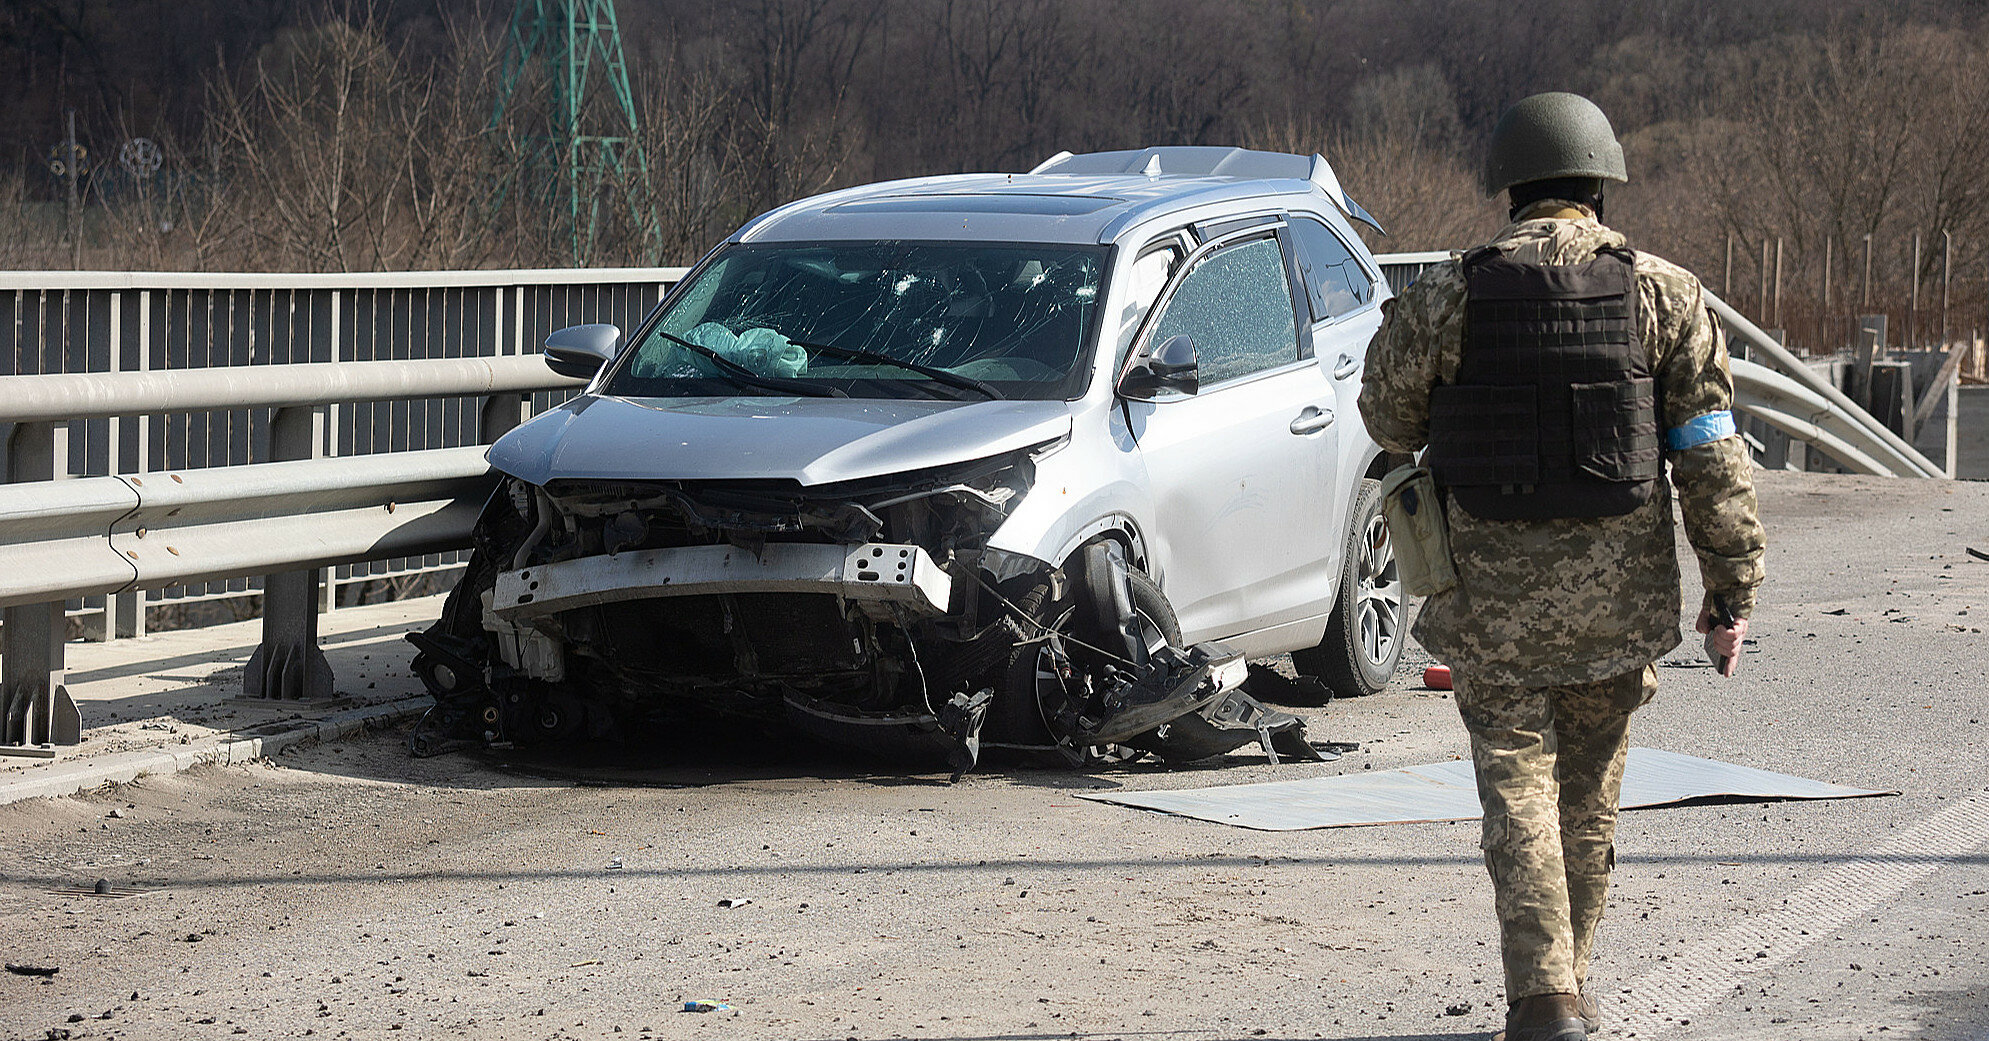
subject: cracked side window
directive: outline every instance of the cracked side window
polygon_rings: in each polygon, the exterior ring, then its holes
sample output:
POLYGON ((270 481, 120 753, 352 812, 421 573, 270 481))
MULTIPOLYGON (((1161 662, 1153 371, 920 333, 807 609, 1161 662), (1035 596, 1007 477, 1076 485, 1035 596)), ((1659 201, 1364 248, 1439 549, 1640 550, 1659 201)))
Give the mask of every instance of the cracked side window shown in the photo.
POLYGON ((1150 342, 1157 345, 1178 334, 1189 334, 1197 350, 1199 378, 1204 386, 1289 363, 1297 359, 1295 320, 1281 251, 1275 239, 1264 238, 1220 250, 1198 264, 1180 284, 1157 321, 1150 342))

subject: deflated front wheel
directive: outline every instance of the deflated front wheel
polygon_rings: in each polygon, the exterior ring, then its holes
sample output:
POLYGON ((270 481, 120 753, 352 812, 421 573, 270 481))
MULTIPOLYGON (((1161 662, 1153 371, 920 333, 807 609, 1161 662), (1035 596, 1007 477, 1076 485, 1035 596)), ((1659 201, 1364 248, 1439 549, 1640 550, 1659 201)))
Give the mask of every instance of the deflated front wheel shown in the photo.
MULTIPOLYGON (((1058 713, 1082 702, 1092 693, 1092 673, 1108 664, 1121 669, 1132 667, 1113 650, 1115 635, 1096 631, 1105 624, 1102 613, 1087 601, 1081 608, 1074 582, 1062 598, 1052 597, 1052 583, 1046 578, 1029 589, 1014 605, 1034 623, 1001 669, 986 726, 987 743, 1047 751, 1061 747, 1051 724, 1058 713)), ((1144 574, 1133 570, 1128 575, 1132 605, 1147 647, 1151 650, 1182 642, 1178 619, 1160 588, 1144 574)))

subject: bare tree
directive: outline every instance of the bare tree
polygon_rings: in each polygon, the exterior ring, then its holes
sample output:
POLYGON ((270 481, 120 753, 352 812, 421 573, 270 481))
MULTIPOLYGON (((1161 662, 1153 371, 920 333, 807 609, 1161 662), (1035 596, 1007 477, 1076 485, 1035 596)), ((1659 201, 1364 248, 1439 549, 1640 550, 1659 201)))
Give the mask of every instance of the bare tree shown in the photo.
POLYGON ((736 157, 741 173, 753 180, 755 204, 764 208, 832 182, 853 148, 854 123, 845 105, 859 59, 884 10, 883 0, 759 0, 740 7, 734 24, 744 75, 744 103, 734 115, 736 157))
POLYGON ((491 41, 467 32, 457 34, 452 64, 418 73, 369 24, 330 17, 283 36, 258 59, 248 85, 238 88, 224 76, 215 80, 212 121, 232 209, 242 232, 269 259, 310 270, 364 270, 477 264, 487 255, 491 229, 480 210, 490 185, 508 180, 515 156, 491 147, 484 131, 496 62, 491 41))

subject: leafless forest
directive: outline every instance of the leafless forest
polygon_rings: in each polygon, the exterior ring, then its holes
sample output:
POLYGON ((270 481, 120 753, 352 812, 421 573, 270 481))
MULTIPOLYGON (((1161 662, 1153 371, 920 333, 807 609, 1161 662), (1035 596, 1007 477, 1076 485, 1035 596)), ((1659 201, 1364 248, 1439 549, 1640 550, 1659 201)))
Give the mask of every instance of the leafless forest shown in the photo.
MULTIPOLYGON (((563 210, 547 204, 544 77, 526 75, 502 120, 493 121, 510 3, 500 0, 10 0, 0 7, 0 59, 13 71, 0 85, 0 267, 311 271, 686 263, 747 216, 790 198, 846 183, 963 170, 1025 170, 1050 153, 1168 143, 1233 144, 1327 154, 1352 192, 1391 229, 1384 251, 1458 247, 1495 229, 1504 215, 1476 191, 1474 169, 1490 124, 1504 104, 1540 89, 1583 91, 1610 112, 1628 148, 1633 182, 1613 192, 1608 217, 1638 244, 1685 263, 1739 306, 1803 344, 1835 345, 1858 312, 1884 310, 1921 341, 1989 326, 1989 2, 1562 0, 624 0, 619 6, 644 160, 602 186, 604 225, 576 258, 563 210), (84 155, 72 211, 68 180, 51 175, 73 110, 84 155), (640 234, 634 211, 652 212, 659 235, 640 234), (130 141, 156 142, 156 166, 130 141)), ((587 98, 592 117, 611 124, 614 98, 598 89, 587 98)))

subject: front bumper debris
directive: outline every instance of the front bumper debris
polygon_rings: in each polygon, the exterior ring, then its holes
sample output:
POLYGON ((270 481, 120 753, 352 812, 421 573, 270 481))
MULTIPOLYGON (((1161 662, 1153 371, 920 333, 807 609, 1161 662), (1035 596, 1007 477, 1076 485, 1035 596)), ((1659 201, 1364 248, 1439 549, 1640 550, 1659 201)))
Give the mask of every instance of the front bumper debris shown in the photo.
POLYGON ((810 543, 767 543, 756 552, 730 545, 693 546, 632 551, 543 564, 497 574, 491 609, 508 620, 521 621, 595 605, 638 599, 736 593, 830 594, 889 618, 895 605, 926 617, 946 614, 953 580, 920 546, 870 542, 854 546, 810 543))
POLYGON ((1105 691, 1087 714, 1068 713, 1057 721, 1074 742, 1090 746, 1123 745, 1157 754, 1166 760, 1184 762, 1209 758, 1257 741, 1273 765, 1285 758, 1318 762, 1325 757, 1306 740, 1302 718, 1268 708, 1243 690, 1251 672, 1242 654, 1219 642, 1208 642, 1181 651, 1169 646, 1153 652, 1148 667, 1137 674, 1109 669, 1104 679, 1105 691))

